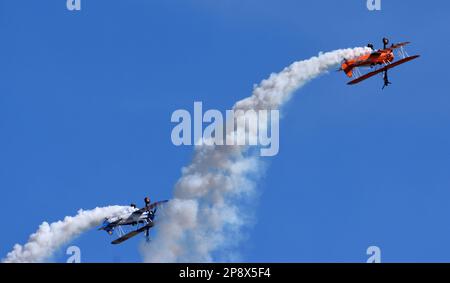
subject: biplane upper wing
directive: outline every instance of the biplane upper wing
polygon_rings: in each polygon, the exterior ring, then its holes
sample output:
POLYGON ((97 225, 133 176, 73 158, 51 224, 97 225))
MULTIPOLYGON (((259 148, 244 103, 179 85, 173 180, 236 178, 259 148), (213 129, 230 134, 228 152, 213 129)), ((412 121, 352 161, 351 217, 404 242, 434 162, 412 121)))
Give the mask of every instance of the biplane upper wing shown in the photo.
POLYGON ((111 244, 119 244, 135 236, 154 226, 154 224, 155 223, 151 222, 150 223, 136 230, 130 232, 126 234, 119 238, 118 238, 111 242, 111 244))
POLYGON ((137 221, 142 214, 147 211, 145 207, 140 209, 139 209, 133 212, 126 220, 127 221, 137 221))
POLYGON ((375 51, 371 53, 369 58, 377 57, 381 55, 382 53, 379 51, 375 51))
POLYGON ((145 211, 146 213, 146 207, 139 209, 133 212, 129 217, 129 218, 133 218, 138 217, 144 213, 145 211))
POLYGON ((364 60, 357 61, 355 64, 355 66, 361 66, 365 64, 370 63, 381 55, 381 52, 375 51, 376 52, 372 52, 368 58, 364 60))
POLYGON ((399 65, 420 57, 420 55, 415 55, 413 56, 407 57, 405 58, 390 64, 384 67, 372 72, 366 74, 358 78, 347 83, 349 85, 351 85, 356 84, 360 82, 376 75, 390 69, 395 67, 399 65))
POLYGON ((127 218, 130 219, 135 219, 139 218, 142 214, 153 209, 154 208, 159 206, 163 203, 165 203, 169 201, 167 200, 162 200, 164 201, 159 201, 154 203, 147 207, 142 208, 135 211, 127 218))
POLYGON ((389 48, 391 49, 395 49, 399 48, 408 44, 410 44, 410 42, 402 42, 400 43, 394 44, 389 48))
POLYGON ((159 201, 154 203, 144 209, 151 210, 152 210, 152 209, 160 206, 161 204, 166 203, 169 201, 167 200, 162 200, 164 201, 159 201))

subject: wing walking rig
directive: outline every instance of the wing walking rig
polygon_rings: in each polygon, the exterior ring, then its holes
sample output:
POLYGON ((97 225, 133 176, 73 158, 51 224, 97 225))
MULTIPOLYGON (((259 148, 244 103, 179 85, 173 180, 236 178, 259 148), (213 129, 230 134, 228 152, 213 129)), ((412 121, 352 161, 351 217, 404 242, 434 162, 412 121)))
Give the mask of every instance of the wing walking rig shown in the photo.
POLYGON ((113 217, 106 217, 99 230, 105 230, 108 234, 113 235, 115 231, 119 237, 111 242, 113 244, 119 244, 143 232, 145 233, 145 237, 149 242, 149 231, 155 224, 155 218, 157 210, 159 207, 168 202, 168 200, 159 201, 152 203, 148 197, 144 199, 145 203, 145 207, 138 209, 135 204, 131 204, 130 210, 123 213, 122 215, 113 217))
POLYGON ((389 42, 388 38, 383 38, 383 49, 374 50, 372 43, 367 45, 373 50, 371 53, 360 56, 354 59, 343 61, 341 67, 338 71, 343 71, 350 78, 354 79, 347 83, 349 85, 354 85, 374 76, 381 73, 383 74, 383 89, 391 83, 388 78, 388 70, 420 57, 420 55, 409 56, 404 47, 411 42, 402 42, 388 46, 389 42), (359 69, 362 67, 368 67, 375 70, 365 74, 362 74, 359 69), (397 49, 398 54, 401 59, 396 61, 394 53, 397 49))

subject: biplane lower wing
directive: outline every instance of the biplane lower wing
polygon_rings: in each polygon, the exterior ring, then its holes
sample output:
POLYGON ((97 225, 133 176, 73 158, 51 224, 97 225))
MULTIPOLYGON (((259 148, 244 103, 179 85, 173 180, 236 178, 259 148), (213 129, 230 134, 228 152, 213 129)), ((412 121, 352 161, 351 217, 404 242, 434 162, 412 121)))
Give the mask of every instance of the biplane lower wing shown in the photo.
POLYGON ((390 69, 395 67, 399 65, 415 59, 421 56, 419 55, 415 55, 413 56, 407 57, 405 58, 390 64, 384 67, 372 72, 366 74, 358 78, 347 83, 349 85, 351 85, 356 84, 360 82, 376 75, 390 69))
POLYGON ((130 232, 115 240, 110 243, 112 244, 119 244, 135 236, 154 226, 154 224, 155 223, 151 222, 150 223, 136 230, 130 232))

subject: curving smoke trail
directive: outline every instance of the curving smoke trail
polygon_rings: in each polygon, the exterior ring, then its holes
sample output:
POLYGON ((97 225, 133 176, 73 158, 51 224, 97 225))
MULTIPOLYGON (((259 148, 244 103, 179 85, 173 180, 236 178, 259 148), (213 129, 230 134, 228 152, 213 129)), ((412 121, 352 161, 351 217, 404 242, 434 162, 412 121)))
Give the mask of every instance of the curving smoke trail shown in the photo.
POLYGON ((127 206, 108 206, 85 211, 86 210, 79 210, 76 216, 66 216, 64 220, 51 223, 43 222, 35 233, 30 236, 28 241, 24 246, 16 244, 11 252, 1 261, 7 263, 29 263, 42 262, 46 260, 63 245, 66 244, 82 233, 96 226, 106 217, 119 215, 127 211, 131 208, 127 206))
MULTIPOLYGON (((260 174, 261 166, 257 156, 249 153, 247 146, 210 146, 204 145, 196 147, 192 163, 186 167, 182 169, 182 176, 178 181, 175 187, 173 199, 164 210, 164 214, 158 226, 158 234, 151 245, 142 246, 142 254, 145 262, 211 262, 218 251, 231 248, 241 238, 241 229, 248 219, 241 202, 249 200, 254 191, 254 176, 260 174)), ((343 49, 321 54, 312 58, 294 63, 279 73, 275 73, 255 87, 251 96, 235 103, 233 110, 260 110, 279 109, 290 99, 292 94, 306 83, 339 64, 344 58, 348 59, 368 53, 371 49, 358 47, 351 49, 343 49)), ((227 139, 239 132, 235 129, 225 134, 227 139)))
MULTIPOLYGON (((213 261, 213 253, 233 246, 241 238, 241 229, 248 219, 242 204, 254 194, 254 176, 260 174, 262 167, 257 156, 250 154, 245 146, 203 146, 196 147, 192 164, 182 169, 182 176, 176 184, 173 199, 164 209, 157 236, 150 245, 145 245, 142 250, 145 262, 206 262, 213 261)), ((236 103, 233 110, 257 110, 280 109, 290 98, 295 91, 309 81, 337 65, 345 58, 351 58, 370 52, 369 48, 356 48, 332 51, 303 61, 297 61, 279 73, 273 74, 254 89, 252 95, 236 103)), ((60 247, 85 231, 95 227, 104 217, 122 214, 131 207, 123 206, 111 206, 85 211, 81 209, 75 217, 67 216, 64 220, 51 223, 43 222, 35 233, 31 235, 25 245, 16 244, 13 249, 1 262, 41 262, 47 260, 60 247)), ((227 139, 242 131, 235 129, 225 134, 227 139)), ((240 117, 236 114, 235 121, 240 117)), ((235 123, 238 127, 243 125, 235 123)))

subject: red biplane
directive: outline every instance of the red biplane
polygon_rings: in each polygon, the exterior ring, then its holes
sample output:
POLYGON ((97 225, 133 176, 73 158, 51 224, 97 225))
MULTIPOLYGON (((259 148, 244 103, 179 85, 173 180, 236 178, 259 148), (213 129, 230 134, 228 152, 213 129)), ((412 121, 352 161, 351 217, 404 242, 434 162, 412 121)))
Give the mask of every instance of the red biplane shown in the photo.
POLYGON ((404 42, 392 45, 388 48, 389 41, 387 38, 383 38, 383 48, 375 51, 372 44, 368 44, 368 47, 374 51, 370 53, 350 60, 344 60, 339 71, 344 71, 348 77, 355 77, 355 79, 347 83, 350 85, 356 84, 380 73, 383 73, 383 78, 384 82, 383 89, 391 83, 388 78, 388 70, 402 64, 420 57, 420 55, 409 56, 403 47, 411 42, 404 42), (375 68, 375 70, 363 75, 359 72, 359 67, 366 67, 375 68), (400 60, 394 62, 394 50, 398 49, 398 53, 401 58, 400 60))

